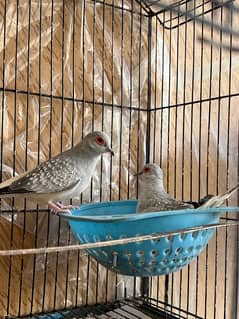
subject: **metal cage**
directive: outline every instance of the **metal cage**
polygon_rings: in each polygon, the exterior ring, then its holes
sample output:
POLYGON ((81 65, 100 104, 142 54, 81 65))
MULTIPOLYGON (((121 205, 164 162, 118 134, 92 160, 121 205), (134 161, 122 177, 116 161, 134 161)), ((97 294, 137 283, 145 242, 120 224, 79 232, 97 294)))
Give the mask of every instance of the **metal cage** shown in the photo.
MULTIPOLYGON (((197 200, 205 194, 221 192, 238 182, 239 170, 239 111, 238 107, 239 93, 237 30, 236 20, 239 10, 233 1, 186 0, 173 2, 126 0, 46 0, 12 1, 0 0, 1 27, 0 40, 0 72, 1 181, 32 168, 42 161, 70 147, 90 131, 96 129, 104 130, 110 135, 116 152, 116 159, 102 158, 90 187, 81 195, 81 202, 129 199, 137 197, 137 182, 132 181, 131 174, 146 162, 156 162, 164 169, 166 190, 179 199, 197 200)), ((219 228, 213 239, 196 261, 179 272, 165 276, 146 278, 126 278, 107 270, 86 254, 79 251, 58 252, 35 255, 1 256, 0 316, 11 318, 195 318, 235 319, 239 316, 238 301, 238 226, 219 228)), ((48 247, 75 244, 67 222, 56 216, 52 216, 46 208, 26 200, 19 202, 2 200, 0 221, 1 237, 0 252, 14 249, 48 247)), ((238 217, 224 214, 222 218, 224 222, 238 222, 238 217)), ((235 206, 239 204, 237 195, 230 200, 235 206)))

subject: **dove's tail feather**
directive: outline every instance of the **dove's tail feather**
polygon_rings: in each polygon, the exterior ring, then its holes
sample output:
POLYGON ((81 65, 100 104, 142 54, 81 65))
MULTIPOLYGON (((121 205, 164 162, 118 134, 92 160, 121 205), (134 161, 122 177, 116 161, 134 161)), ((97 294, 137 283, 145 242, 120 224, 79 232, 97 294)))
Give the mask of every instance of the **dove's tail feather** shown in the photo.
POLYGON ((222 206, 225 201, 226 200, 236 191, 239 189, 239 184, 236 185, 236 186, 224 193, 220 195, 217 195, 212 197, 207 201, 201 205, 199 209, 202 208, 218 207, 222 206))
POLYGON ((6 186, 7 187, 0 188, 0 198, 13 197, 17 197, 15 196, 22 195, 28 193, 30 193, 26 190, 24 189, 20 190, 22 189, 14 190, 10 189, 10 187, 6 186))

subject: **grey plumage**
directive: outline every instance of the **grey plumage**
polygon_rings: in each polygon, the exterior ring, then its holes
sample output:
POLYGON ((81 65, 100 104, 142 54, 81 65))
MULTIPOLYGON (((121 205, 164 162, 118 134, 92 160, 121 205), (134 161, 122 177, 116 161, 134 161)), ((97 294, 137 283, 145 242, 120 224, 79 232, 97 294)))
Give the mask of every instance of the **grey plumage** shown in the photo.
POLYGON ((174 199, 164 190, 163 181, 163 173, 160 167, 155 164, 147 164, 140 173, 136 174, 139 176, 139 191, 138 202, 136 211, 139 213, 147 212, 175 210, 182 209, 193 208, 193 205, 185 202, 174 199))
POLYGON ((175 210, 194 208, 201 209, 201 208, 218 207, 222 206, 225 200, 229 198, 239 187, 239 184, 234 187, 226 192, 220 195, 208 195, 201 199, 199 203, 191 202, 193 203, 180 201, 170 197, 168 193, 164 190, 163 181, 163 173, 161 169, 158 165, 154 164, 146 164, 141 172, 138 173, 139 179, 139 191, 138 202, 136 211, 139 213, 147 212, 175 210))
POLYGON ((105 133, 96 131, 87 135, 82 141, 71 149, 64 152, 41 164, 31 171, 19 178, 9 182, 7 186, 5 181, 0 188, 0 198, 7 197, 28 197, 42 201, 48 202, 49 206, 57 212, 64 210, 64 206, 54 204, 55 201, 60 201, 77 197, 81 194, 89 184, 92 176, 95 170, 96 164, 99 159, 101 154, 108 152, 113 153, 110 144, 109 138, 105 133))

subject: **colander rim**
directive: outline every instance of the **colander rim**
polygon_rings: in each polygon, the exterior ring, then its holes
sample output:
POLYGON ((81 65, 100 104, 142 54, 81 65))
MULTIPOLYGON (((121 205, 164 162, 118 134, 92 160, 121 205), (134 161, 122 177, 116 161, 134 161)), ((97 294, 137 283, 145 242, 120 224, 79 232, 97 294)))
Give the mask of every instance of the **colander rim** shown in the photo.
POLYGON ((164 211, 158 212, 136 213, 132 213, 112 215, 99 215, 95 216, 91 215, 79 215, 79 212, 82 213, 85 211, 89 212, 91 210, 93 211, 96 207, 96 205, 98 209, 100 205, 101 208, 112 206, 117 206, 118 203, 122 204, 122 209, 124 204, 136 204, 138 200, 123 200, 119 201, 113 201, 101 202, 85 204, 81 205, 79 208, 70 210, 72 214, 61 214, 61 217, 72 220, 90 221, 99 222, 111 222, 127 220, 128 221, 157 218, 157 219, 162 217, 173 216, 189 215, 192 216, 192 214, 219 214, 223 212, 239 212, 239 207, 230 207, 210 208, 190 209, 178 210, 164 211))

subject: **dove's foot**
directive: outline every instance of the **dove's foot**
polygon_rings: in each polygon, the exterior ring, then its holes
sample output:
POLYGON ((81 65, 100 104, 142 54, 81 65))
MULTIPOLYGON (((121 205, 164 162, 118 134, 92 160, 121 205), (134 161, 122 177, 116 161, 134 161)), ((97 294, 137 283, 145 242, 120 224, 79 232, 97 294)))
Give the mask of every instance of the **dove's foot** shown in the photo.
POLYGON ((56 204, 52 202, 48 202, 48 206, 50 210, 51 210, 57 215, 61 214, 59 213, 64 213, 71 214, 70 208, 73 208, 73 206, 69 205, 70 206, 65 206, 61 204, 57 203, 56 204))
POLYGON ((59 208, 64 209, 69 209, 67 210, 77 208, 77 206, 70 205, 66 205, 66 206, 59 202, 56 203, 56 204, 59 208))

